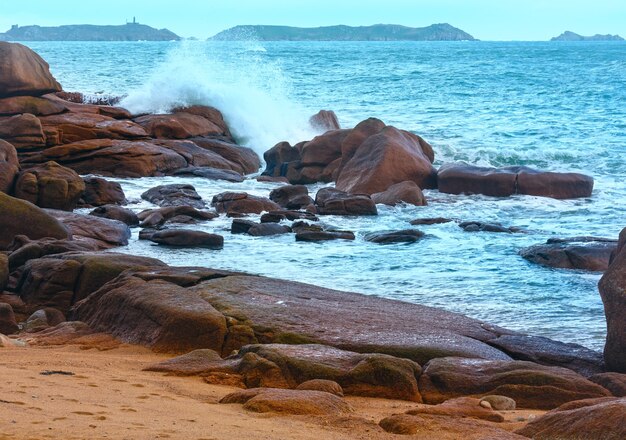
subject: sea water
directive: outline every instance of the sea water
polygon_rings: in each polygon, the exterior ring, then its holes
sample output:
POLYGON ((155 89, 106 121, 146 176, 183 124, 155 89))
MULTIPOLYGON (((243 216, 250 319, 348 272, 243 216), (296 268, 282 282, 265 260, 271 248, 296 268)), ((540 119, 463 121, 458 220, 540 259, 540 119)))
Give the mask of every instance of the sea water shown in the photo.
MULTIPOLYGON (((279 141, 299 142, 315 135, 306 120, 320 109, 334 109, 345 128, 371 116, 423 136, 434 146, 437 164, 460 160, 483 166, 525 165, 555 171, 578 171, 594 176, 596 184, 591 198, 564 201, 526 196, 503 198, 446 195, 427 190, 428 207, 379 207, 379 217, 322 217, 322 223, 357 232, 355 242, 296 243, 293 236, 255 237, 229 234, 230 220, 223 217, 193 228, 225 235, 225 247, 221 251, 165 249, 134 238, 130 245, 117 251, 155 257, 173 265, 193 265, 238 270, 440 307, 513 329, 600 349, 605 339, 605 321, 597 284, 601 274, 572 270, 551 269, 529 263, 517 255, 520 249, 552 238, 588 235, 615 238, 626 222, 626 43, 370 42, 188 42, 136 43, 64 42, 28 43, 50 63, 51 69, 66 90, 83 92, 90 96, 124 96, 122 104, 135 112, 163 112, 179 105, 204 104, 220 107, 239 142, 255 149, 260 155, 279 141), (383 246, 366 242, 362 237, 369 232, 406 229, 413 218, 440 216, 463 220, 481 220, 524 228, 525 234, 466 233, 454 223, 419 227, 428 235, 418 243, 383 246)), ((135 211, 153 206, 139 198, 144 190, 162 183, 192 183, 205 200, 222 191, 242 191, 264 196, 279 185, 248 180, 238 184, 194 178, 119 179, 135 211)), ((322 185, 312 185, 309 191, 314 192, 322 185)))

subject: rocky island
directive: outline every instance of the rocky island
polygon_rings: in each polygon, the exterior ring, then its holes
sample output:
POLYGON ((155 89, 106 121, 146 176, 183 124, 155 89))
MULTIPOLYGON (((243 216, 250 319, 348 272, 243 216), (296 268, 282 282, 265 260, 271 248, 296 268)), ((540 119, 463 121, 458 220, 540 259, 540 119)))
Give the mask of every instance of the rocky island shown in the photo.
POLYGON ((474 37, 467 33, 446 23, 442 23, 420 28, 415 28, 398 25, 376 24, 378 25, 354 27, 342 25, 312 28, 305 28, 285 26, 251 25, 236 26, 221 32, 210 38, 214 40, 238 40, 257 39, 261 41, 476 41, 474 37))
POLYGON ((566 31, 560 35, 551 39, 551 41, 625 41, 622 37, 618 35, 609 35, 611 34, 603 35, 598 34, 591 36, 583 36, 576 33, 570 31, 566 31))
POLYGON ((55 27, 44 27, 35 25, 23 26, 14 25, 7 33, 0 33, 0 41, 166 41, 181 40, 179 36, 167 29, 156 29, 140 23, 133 22, 122 25, 66 25, 55 27))
MULTIPOLYGON (((589 197, 594 179, 581 174, 545 172, 524 167, 482 168, 460 164, 434 165, 435 151, 424 138, 371 117, 352 128, 341 128, 333 112, 322 111, 310 119, 324 133, 293 146, 283 141, 264 153, 266 168, 258 177, 261 161, 253 150, 237 144, 219 109, 200 105, 172 109, 168 114, 133 115, 124 108, 78 102, 77 95, 64 93, 43 59, 21 44, 0 43, 0 312, 1 391, 0 438, 191 438, 392 439, 399 435, 417 439, 623 439, 626 435, 626 300, 626 228, 611 247, 599 289, 607 311, 608 337, 604 353, 510 330, 444 310, 385 299, 372 295, 343 292, 239 271, 170 266, 157 259, 112 252, 132 240, 149 240, 166 251, 204 246, 218 255, 226 237, 194 230, 194 225, 221 217, 232 219, 231 232, 259 247, 280 233, 302 241, 355 240, 351 232, 328 229, 320 216, 377 216, 377 204, 427 204, 421 189, 430 188, 464 197, 469 194, 504 197, 526 194, 555 199, 589 197), (210 209, 191 184, 160 185, 141 195, 153 208, 136 212, 130 209, 121 185, 113 179, 174 175, 238 182, 255 179, 276 184, 266 198, 233 191, 213 195, 210 209), (309 182, 336 182, 309 197, 309 182), (142 228, 138 235, 131 235, 131 228, 142 228)), ((415 242, 424 234, 408 228, 371 237, 376 243, 415 242)), ((465 227, 485 233, 503 232, 491 225, 473 223, 465 227)))

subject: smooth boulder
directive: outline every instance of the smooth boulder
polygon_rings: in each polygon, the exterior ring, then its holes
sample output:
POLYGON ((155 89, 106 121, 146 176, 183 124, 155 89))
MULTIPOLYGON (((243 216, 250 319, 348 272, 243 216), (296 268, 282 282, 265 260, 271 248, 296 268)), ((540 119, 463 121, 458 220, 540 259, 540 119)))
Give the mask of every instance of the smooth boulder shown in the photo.
POLYGON ((392 185, 383 192, 375 193, 371 195, 372 200, 377 204, 381 204, 393 206, 403 203, 418 206, 424 206, 428 204, 419 186, 414 181, 405 181, 392 185))
POLYGON ((224 192, 213 197, 211 204, 218 213, 226 213, 230 215, 251 214, 259 214, 263 212, 275 211, 282 209, 279 205, 267 198, 255 196, 242 192, 224 192))
POLYGON ((589 237, 579 237, 581 238, 563 239, 549 239, 546 244, 536 245, 520 250, 520 256, 533 263, 555 268, 584 270, 602 272, 607 270, 612 253, 617 249, 617 240, 611 240, 589 237))
POLYGON ((74 171, 51 161, 43 164, 34 166, 24 170, 19 174, 15 184, 15 196, 22 199, 27 200, 40 207, 68 211, 72 211, 77 205, 79 200, 82 196, 85 189, 85 184, 82 178, 74 171))
POLYGON ((245 410, 260 413, 276 413, 298 415, 314 415, 319 416, 342 415, 350 414, 354 411, 351 406, 338 396, 325 392, 306 390, 296 390, 274 389, 261 389, 240 391, 227 395, 219 401, 223 404, 234 403, 242 403, 245 410))
POLYGON ((222 249, 224 245, 224 239, 221 235, 206 233, 207 232, 179 229, 166 230, 160 231, 154 233, 150 236, 149 240, 160 245, 175 247, 194 247, 205 248, 217 250, 222 249))
POLYGON ((343 191, 333 188, 322 188, 317 193, 315 199, 318 214, 323 215, 344 215, 348 216, 363 215, 377 215, 378 213, 376 206, 372 199, 367 195, 357 195, 349 194, 343 191))
POLYGON ((16 150, 13 145, 1 139, 0 140, 0 191, 9 194, 13 188, 15 179, 19 171, 19 163, 16 150))
POLYGON ((125 195, 120 184, 116 182, 112 182, 98 177, 88 177, 83 179, 85 186, 85 190, 81 198, 81 204, 83 205, 97 207, 107 205, 123 205, 127 203, 125 195))
POLYGON ((24 95, 39 96, 48 93, 61 91, 62 87, 54 78, 49 70, 49 66, 41 57, 28 47, 18 43, 0 42, 0 82, 0 98, 17 95, 24 95))
POLYGON ((162 207, 173 206, 190 206, 199 209, 203 209, 206 205, 201 196, 198 194, 193 186, 189 184, 170 184, 155 187, 141 194, 141 198, 162 207))

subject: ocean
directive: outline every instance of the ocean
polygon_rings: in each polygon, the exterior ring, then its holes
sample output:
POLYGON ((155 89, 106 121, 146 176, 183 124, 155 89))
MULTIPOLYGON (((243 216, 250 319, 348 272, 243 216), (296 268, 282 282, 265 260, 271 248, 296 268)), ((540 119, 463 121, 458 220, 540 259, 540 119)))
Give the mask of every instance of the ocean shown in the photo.
MULTIPOLYGON (((622 42, 565 43, 525 42, 185 42, 35 42, 27 44, 49 62, 51 70, 67 91, 80 91, 89 96, 123 96, 122 105, 135 112, 164 112, 178 105, 207 104, 221 109, 240 143, 254 148, 260 155, 279 141, 299 142, 315 135, 307 125, 308 117, 320 109, 335 110, 343 127, 350 127, 368 117, 378 117, 388 124, 418 133, 434 146, 437 165, 455 160, 486 166, 525 165, 548 170, 581 172, 595 177, 595 189, 591 198, 565 201, 526 196, 503 198, 447 195, 425 190, 428 207, 380 207, 378 218, 323 217, 321 222, 357 232, 355 242, 296 243, 292 235, 259 238, 229 234, 230 219, 220 218, 196 228, 226 236, 223 251, 164 249, 136 239, 119 251, 155 257, 171 264, 233 269, 444 308, 508 328, 601 350, 606 332, 603 308, 596 286, 601 274, 572 270, 551 269, 529 263, 518 255, 520 248, 544 242, 549 238, 587 235, 614 238, 626 224, 626 44, 622 42), (463 220, 493 221, 527 230, 525 234, 466 233, 455 223, 418 227, 428 235, 416 244, 383 246, 363 241, 364 233, 408 228, 411 219, 440 216, 463 220)), ((218 192, 238 190, 265 196, 278 185, 250 180, 237 184, 192 178, 167 178, 119 179, 135 211, 152 206, 139 198, 142 192, 161 183, 192 183, 207 202, 218 192)), ((313 194, 322 185, 312 185, 313 194)))

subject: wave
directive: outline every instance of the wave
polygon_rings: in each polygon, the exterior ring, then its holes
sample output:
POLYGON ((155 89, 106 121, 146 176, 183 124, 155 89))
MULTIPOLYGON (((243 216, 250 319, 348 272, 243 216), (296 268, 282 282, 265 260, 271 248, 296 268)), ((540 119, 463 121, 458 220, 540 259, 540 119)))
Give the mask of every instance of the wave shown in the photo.
POLYGON ((260 49, 258 42, 246 42, 232 43, 184 41, 168 53, 166 61, 157 67, 147 82, 140 87, 130 91, 120 104, 134 113, 166 113, 177 107, 195 105, 206 105, 219 108, 238 143, 251 147, 260 155, 280 141, 297 142, 310 139, 319 133, 309 124, 308 120, 313 111, 295 103, 290 98, 291 85, 278 63, 267 58, 267 53, 260 49))

